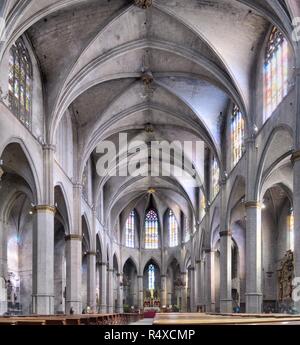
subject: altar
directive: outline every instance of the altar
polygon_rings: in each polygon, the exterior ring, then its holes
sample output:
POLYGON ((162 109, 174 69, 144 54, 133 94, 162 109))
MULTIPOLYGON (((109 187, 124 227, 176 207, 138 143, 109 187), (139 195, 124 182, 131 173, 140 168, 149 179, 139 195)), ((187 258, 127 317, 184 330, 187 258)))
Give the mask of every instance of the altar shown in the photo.
POLYGON ((160 311, 161 304, 160 302, 160 298, 159 294, 157 290, 148 290, 145 292, 144 305, 144 309, 145 311, 149 310, 153 310, 160 311))

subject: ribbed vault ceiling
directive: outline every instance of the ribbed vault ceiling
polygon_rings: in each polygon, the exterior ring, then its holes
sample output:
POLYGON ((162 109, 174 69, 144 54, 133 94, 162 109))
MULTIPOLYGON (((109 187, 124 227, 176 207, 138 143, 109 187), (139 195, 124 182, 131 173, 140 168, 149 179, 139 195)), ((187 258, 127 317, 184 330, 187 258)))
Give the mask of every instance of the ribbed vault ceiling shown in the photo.
MULTIPOLYGON (((238 104, 246 117, 250 111, 253 71, 259 53, 259 49, 272 23, 278 25, 286 34, 290 29, 287 12, 277 1, 248 0, 154 0, 152 6, 146 10, 135 6, 131 0, 87 0, 70 1, 64 0, 14 1, 5 2, 2 11, 8 13, 9 37, 12 41, 26 30, 40 64, 46 95, 47 141, 53 142, 58 124, 67 109, 71 110, 78 127, 79 157, 84 157, 78 169, 82 174, 86 159, 92 154, 94 163, 97 158, 95 148, 99 140, 108 139, 117 143, 119 132, 128 132, 129 141, 136 139, 146 140, 189 140, 202 142, 202 154, 196 161, 192 151, 188 158, 195 166, 199 180, 203 182, 205 149, 204 144, 218 155, 220 151, 219 123, 226 112, 230 100, 238 104), (153 76, 150 93, 146 91, 142 78, 146 71, 153 76), (153 129, 150 134, 144 129, 150 123, 153 129)), ((157 188, 157 198, 164 200, 171 199, 187 213, 194 203, 192 189, 186 181, 171 176, 170 178, 156 177, 114 177, 94 178, 94 190, 98 197, 101 189, 109 191, 105 198, 105 208, 115 217, 130 203, 134 204, 146 195, 149 187, 157 188)))

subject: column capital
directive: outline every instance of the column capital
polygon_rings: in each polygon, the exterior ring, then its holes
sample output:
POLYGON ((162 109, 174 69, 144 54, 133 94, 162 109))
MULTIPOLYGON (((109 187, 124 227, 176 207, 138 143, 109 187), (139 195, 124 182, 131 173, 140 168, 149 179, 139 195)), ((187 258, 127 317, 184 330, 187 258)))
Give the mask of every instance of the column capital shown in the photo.
POLYGON ((97 256, 97 253, 92 251, 90 251, 85 254, 88 256, 97 256))
POLYGON ((225 186, 227 182, 227 178, 224 176, 222 176, 219 181, 219 185, 220 187, 224 187, 225 186))
POLYGON ((68 241, 80 241, 81 243, 82 239, 82 236, 77 234, 69 234, 71 235, 66 235, 65 238, 66 243, 68 241))
POLYGON ((141 279, 142 277, 143 279, 143 275, 138 275, 137 278, 141 279))
POLYGON ((250 136, 246 138, 245 139, 244 141, 245 145, 251 145, 255 144, 255 137, 251 136, 250 136))
POLYGON ((83 186, 81 182, 77 181, 74 181, 73 184, 73 188, 83 189, 82 188, 83 186))
MULTIPOLYGON (((214 252, 216 251, 212 249, 206 249, 204 250, 205 254, 215 253, 214 252)), ((196 262, 197 264, 197 261, 196 262)))
POLYGON ((161 278, 166 278, 166 275, 161 275, 161 278))
POLYGON ((222 231, 219 233, 220 237, 227 237, 225 236, 231 237, 232 235, 232 231, 230 230, 225 230, 227 231, 222 231))
POLYGON ((36 212, 45 212, 54 213, 52 214, 56 213, 56 208, 55 206, 45 205, 37 205, 33 207, 33 210, 36 212))
POLYGON ((107 266, 107 263, 103 262, 99 262, 98 265, 103 266, 107 266))
POLYGON ((291 160, 293 164, 297 161, 300 160, 300 150, 295 150, 297 151, 293 151, 292 155, 291 160))
POLYGON ((246 201, 245 204, 245 208, 259 208, 259 209, 261 208, 261 204, 257 201, 246 201))
POLYGON ((51 151, 56 152, 56 146, 54 145, 49 144, 45 144, 42 146, 43 150, 47 150, 51 151))
POLYGON ((146 9, 152 6, 152 1, 154 0, 134 0, 134 4, 139 7, 145 9, 146 9))
POLYGON ((294 75, 300 77, 300 67, 294 67, 294 75))
POLYGON ((113 273, 114 271, 114 269, 109 269, 111 268, 107 269, 107 272, 113 273))

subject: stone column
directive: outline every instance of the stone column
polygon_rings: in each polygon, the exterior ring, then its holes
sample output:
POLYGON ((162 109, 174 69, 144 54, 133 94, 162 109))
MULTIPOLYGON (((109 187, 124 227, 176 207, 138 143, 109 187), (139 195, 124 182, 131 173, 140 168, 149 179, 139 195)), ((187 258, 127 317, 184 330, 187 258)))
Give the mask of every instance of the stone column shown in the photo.
MULTIPOLYGON (((292 158, 294 175, 293 176, 293 199, 294 221, 294 245, 295 279, 296 277, 294 285, 298 288, 294 291, 298 291, 300 283, 300 278, 299 280, 300 274, 300 150, 294 152, 292 158)), ((295 307, 300 314, 300 297, 298 293, 294 300, 295 307)))
POLYGON ((33 231, 33 267, 32 274, 33 278, 32 297, 32 304, 33 314, 49 315, 54 313, 54 221, 55 207, 48 205, 39 205, 35 207, 35 213, 33 231))
POLYGON ((256 190, 256 182, 255 178, 257 175, 257 150, 255 142, 255 136, 253 133, 245 142, 247 148, 246 155, 247 172, 246 187, 246 201, 245 205, 246 211, 246 254, 245 258, 246 264, 246 289, 245 293, 246 311, 248 313, 260 313, 262 310, 262 245, 261 222, 261 207, 257 199, 256 190))
POLYGON ((197 307, 201 305, 201 261, 199 260, 196 261, 195 274, 195 303, 197 307))
POLYGON ((205 279, 207 283, 206 306, 206 311, 211 312, 215 312, 215 252, 211 250, 207 250, 206 253, 206 270, 205 279))
POLYGON ((72 234, 65 237, 66 243, 66 282, 67 280, 66 289, 66 312, 69 313, 71 308, 73 309, 75 314, 82 314, 82 309, 81 290, 82 288, 81 283, 82 279, 81 275, 82 257, 82 236, 80 235, 72 234))
POLYGON ((139 275, 138 278, 138 297, 139 309, 141 309, 141 311, 144 307, 144 298, 143 281, 143 276, 139 275))
POLYGON ((161 275, 161 306, 164 307, 162 306, 167 306, 168 302, 167 301, 167 279, 166 275, 161 275))
POLYGON ((96 312, 96 252, 88 252, 87 255, 87 303, 89 307, 90 305, 91 311, 96 312))
POLYGON ((108 313, 114 313, 114 293, 113 278, 113 274, 114 270, 112 269, 108 269, 107 272, 107 280, 108 278, 107 285, 107 290, 108 304, 107 309, 108 313))
POLYGON ((3 220, 0 220, 0 315, 3 315, 7 310, 8 305, 7 304, 7 291, 6 287, 7 273, 7 226, 3 220))
POLYGON ((261 240, 262 242, 261 233, 261 208, 259 203, 255 201, 249 201, 245 204, 247 217, 246 226, 246 291, 245 295, 246 305, 246 313, 262 313, 262 248, 261 240))
POLYGON ((220 309, 221 313, 232 313, 233 309, 232 308, 232 274, 231 270, 232 262, 232 236, 231 231, 224 231, 220 233, 220 309))
POLYGON ((187 312, 187 287, 186 282, 187 284, 186 275, 187 275, 186 272, 181 272, 181 279, 183 283, 183 286, 181 288, 181 312, 187 312))
POLYGON ((196 312, 197 310, 195 295, 195 269, 196 268, 192 267, 188 270, 190 270, 190 276, 191 280, 190 285, 190 308, 191 312, 196 312))
POLYGON ((200 284, 200 305, 202 308, 202 310, 205 305, 206 295, 205 277, 205 264, 204 260, 200 260, 200 278, 199 276, 200 284))
POLYGON ((123 313, 123 298, 124 300, 123 293, 123 274, 119 273, 118 272, 117 278, 118 276, 118 283, 117 298, 117 312, 119 313, 123 313))
POLYGON ((107 264, 105 263, 99 263, 99 277, 100 301, 100 312, 104 314, 105 313, 107 312, 107 295, 106 297, 107 289, 107 264))
POLYGON ((294 293, 297 296, 293 296, 295 306, 300 314, 300 294, 296 293, 300 288, 300 48, 298 44, 296 51, 295 86, 296 103, 295 108, 296 110, 294 116, 295 120, 294 141, 294 151, 292 156, 293 170, 293 199, 294 221, 294 255, 295 271, 294 269, 295 277, 294 284, 295 288, 294 293))

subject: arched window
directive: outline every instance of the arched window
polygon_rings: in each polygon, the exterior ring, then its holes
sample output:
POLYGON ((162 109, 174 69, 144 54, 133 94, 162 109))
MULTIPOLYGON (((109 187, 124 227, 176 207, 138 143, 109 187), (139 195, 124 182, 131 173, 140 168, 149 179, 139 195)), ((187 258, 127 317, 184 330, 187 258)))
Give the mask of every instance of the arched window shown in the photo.
POLYGON ((151 290, 155 290, 155 268, 153 264, 150 264, 148 268, 148 289, 151 290))
POLYGON ((11 109, 16 116, 29 128, 31 127, 31 119, 32 97, 32 66, 30 56, 22 38, 19 38, 11 48, 10 52, 9 65, 9 104, 11 109))
POLYGON ((133 210, 130 214, 126 222, 126 239, 125 244, 126 242, 126 247, 133 248, 135 247, 135 211, 133 210))
POLYGON ((200 222, 203 219, 206 213, 206 198, 204 193, 202 192, 204 191, 201 191, 200 202, 200 209, 202 210, 201 215, 201 217, 200 222))
POLYGON ((217 195, 218 194, 220 189, 219 186, 220 171, 219 168, 218 163, 215 157, 213 157, 212 162, 212 199, 214 199, 217 195))
POLYGON ((288 91, 288 42, 280 31, 274 26, 270 35, 266 49, 264 65, 264 116, 265 120, 269 118, 278 105, 286 95, 288 91))
POLYGON ((176 220, 175 216, 172 210, 169 210, 169 243, 170 247, 174 247, 178 245, 178 224, 176 220))
POLYGON ((190 233, 189 228, 188 219, 185 215, 184 217, 184 241, 187 242, 190 240, 190 233))
POLYGON ((158 249, 158 218, 157 213, 153 210, 149 210, 147 214, 146 213, 145 224, 145 248, 148 249, 158 249))
POLYGON ((244 120, 242 114, 237 106, 234 106, 232 115, 231 120, 231 136, 232 154, 232 158, 233 166, 234 166, 238 163, 241 158, 243 153, 243 149, 245 132, 245 125, 244 120))
POLYGON ((288 249, 292 251, 294 251, 294 213, 292 209, 288 217, 288 233, 289 247, 288 249))

